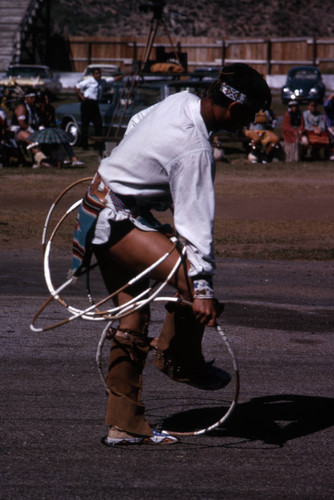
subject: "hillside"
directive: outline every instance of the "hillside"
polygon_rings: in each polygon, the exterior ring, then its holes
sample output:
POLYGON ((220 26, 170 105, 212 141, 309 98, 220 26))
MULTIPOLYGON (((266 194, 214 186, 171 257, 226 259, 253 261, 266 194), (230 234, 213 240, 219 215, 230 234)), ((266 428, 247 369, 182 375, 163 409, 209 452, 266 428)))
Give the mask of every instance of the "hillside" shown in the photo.
POLYGON ((163 18, 169 31, 172 36, 192 36, 235 37, 308 37, 334 37, 334 13, 332 0, 291 0, 287 2, 283 0, 260 0, 256 2, 252 0, 231 0, 227 1, 215 0, 208 2, 204 0, 184 0, 180 1, 172 0, 165 2, 161 0, 146 1, 130 0, 70 0, 53 0, 51 10, 53 34, 70 35, 110 36, 129 35, 147 35, 152 16, 151 5, 165 4, 163 18), (139 6, 143 4, 150 7, 147 13, 140 11, 139 6))

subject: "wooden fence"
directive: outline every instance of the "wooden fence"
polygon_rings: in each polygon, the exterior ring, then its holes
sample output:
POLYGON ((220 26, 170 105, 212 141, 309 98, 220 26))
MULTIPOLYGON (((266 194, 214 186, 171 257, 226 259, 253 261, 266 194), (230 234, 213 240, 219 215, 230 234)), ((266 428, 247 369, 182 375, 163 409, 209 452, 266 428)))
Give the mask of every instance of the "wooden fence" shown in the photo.
MULTIPOLYGON (((168 37, 155 37, 152 53, 150 59, 154 60, 156 56, 155 51, 156 47, 164 47, 167 52, 180 52, 187 53, 188 71, 193 71, 196 67, 209 66, 219 66, 239 61, 246 62, 265 75, 285 74, 290 67, 303 64, 316 65, 324 73, 334 73, 334 39, 297 38, 245 39, 228 39, 220 40, 204 37, 174 38, 172 47, 168 37)), ((81 72, 87 64, 95 63, 102 64, 118 64, 122 71, 128 72, 134 69, 134 62, 142 59, 145 46, 147 41, 145 37, 123 37, 70 37, 69 40, 72 59, 73 71, 81 72)))

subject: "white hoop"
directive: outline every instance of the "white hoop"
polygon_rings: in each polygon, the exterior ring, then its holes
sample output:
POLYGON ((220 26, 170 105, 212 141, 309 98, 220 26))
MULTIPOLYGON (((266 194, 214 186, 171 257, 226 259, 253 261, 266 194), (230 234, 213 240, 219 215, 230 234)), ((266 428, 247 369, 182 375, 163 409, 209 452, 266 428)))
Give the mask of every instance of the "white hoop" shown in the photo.
MULTIPOLYGON (((57 222, 54 227, 48 240, 47 235, 52 215, 56 207, 65 194, 78 184, 91 180, 93 178, 84 178, 68 186, 57 198, 51 206, 46 218, 43 229, 42 241, 44 272, 45 280, 50 296, 42 305, 35 315, 30 325, 30 329, 35 332, 44 332, 60 326, 79 318, 87 320, 96 321, 113 320, 118 319, 139 309, 156 297, 168 283, 180 265, 187 250, 183 247, 179 258, 165 281, 158 286, 156 284, 147 288, 126 304, 101 311, 97 308, 119 293, 121 289, 117 290, 95 304, 89 293, 89 299, 90 305, 85 309, 80 309, 67 303, 60 294, 66 288, 77 280, 77 276, 72 276, 56 289, 53 283, 50 268, 50 259, 52 244, 55 237, 60 228, 69 215, 80 205, 81 199, 72 204, 64 213, 57 222), (35 322, 42 312, 50 303, 53 299, 66 308, 71 315, 63 320, 51 325, 44 327, 35 327, 35 322), (156 291, 151 291, 156 287, 156 291)), ((148 274, 165 260, 176 247, 178 242, 176 238, 171 238, 172 244, 171 249, 167 252, 149 267, 127 282, 122 288, 122 290, 132 285, 148 274)))
MULTIPOLYGON (((101 379, 107 391, 109 390, 105 382, 101 361, 103 346, 112 322, 130 314, 140 309, 150 302, 181 302, 181 298, 173 297, 162 297, 158 295, 169 282, 185 258, 187 247, 183 246, 178 259, 163 283, 154 283, 125 304, 101 311, 97 309, 106 302, 112 299, 116 294, 137 282, 148 274, 165 260, 177 246, 178 242, 176 238, 172 239, 172 248, 150 266, 129 281, 122 287, 95 304, 89 293, 90 305, 85 309, 79 309, 66 303, 60 293, 77 279, 74 275, 56 289, 53 284, 50 267, 50 259, 52 243, 59 229, 66 219, 81 203, 81 199, 72 204, 61 217, 56 224, 47 241, 47 235, 52 215, 59 202, 70 189, 83 182, 87 182, 93 178, 86 178, 75 182, 66 188, 58 197, 52 205, 47 215, 43 229, 42 240, 45 281, 50 294, 48 298, 42 305, 35 315, 30 326, 31 330, 35 332, 44 332, 75 320, 79 318, 94 321, 109 321, 103 331, 96 351, 96 361, 101 379), (47 327, 39 328, 34 326, 42 311, 50 304, 52 300, 56 300, 60 305, 64 306, 71 315, 65 319, 47 327)), ((226 335, 218 323, 215 329, 223 341, 231 358, 235 377, 234 397, 227 411, 220 419, 209 426, 199 430, 187 432, 165 431, 170 434, 180 436, 200 435, 208 432, 222 425, 231 415, 237 403, 240 382, 237 362, 232 349, 226 335)))
POLYGON ((155 285, 158 288, 153 292, 154 286, 150 286, 145 290, 141 292, 134 298, 123 305, 100 311, 97 308, 106 302, 123 290, 134 284, 147 275, 164 261, 177 246, 177 241, 175 237, 171 239, 173 244, 171 249, 150 266, 129 281, 122 287, 98 302, 92 304, 85 309, 78 309, 66 303, 63 299, 60 294, 63 290, 73 283, 77 279, 74 275, 66 281, 59 287, 55 290, 51 277, 49 261, 52 241, 58 230, 66 217, 76 208, 78 201, 60 218, 50 238, 45 247, 44 262, 44 268, 46 283, 51 296, 45 301, 35 315, 30 325, 31 330, 35 332, 44 332, 63 325, 79 318, 89 320, 99 321, 106 320, 116 320, 134 312, 153 300, 169 282, 177 270, 185 256, 186 248, 183 246, 181 253, 174 266, 165 280, 159 286, 155 285), (46 327, 36 328, 35 323, 37 319, 45 308, 54 298, 73 315, 52 325, 46 327), (143 297, 151 292, 151 293, 145 300, 143 297))
MULTIPOLYGON (((237 404, 240 386, 240 379, 237 361, 229 341, 226 334, 218 323, 216 323, 215 329, 223 341, 232 361, 232 363, 234 374, 234 391, 233 398, 227 410, 222 417, 208 426, 197 430, 184 432, 164 429, 164 432, 176 436, 195 436, 207 433, 221 426, 231 415, 237 404)), ((112 323, 112 321, 109 321, 103 330, 102 334, 98 343, 95 359, 101 381, 107 393, 111 391, 110 390, 106 383, 102 365, 102 355, 103 347, 112 323)), ((179 298, 171 297, 158 297, 152 301, 163 302, 182 302, 179 298)))
POLYGON ((240 378, 239 371, 236 358, 226 334, 218 323, 217 323, 215 327, 218 334, 223 341, 232 360, 233 367, 235 380, 234 385, 234 393, 232 401, 227 411, 222 417, 212 424, 204 428, 194 431, 183 432, 181 431, 174 431, 165 429, 162 431, 175 436, 196 436, 204 434, 209 432, 221 426, 225 423, 232 413, 236 407, 239 395, 240 385, 240 378))

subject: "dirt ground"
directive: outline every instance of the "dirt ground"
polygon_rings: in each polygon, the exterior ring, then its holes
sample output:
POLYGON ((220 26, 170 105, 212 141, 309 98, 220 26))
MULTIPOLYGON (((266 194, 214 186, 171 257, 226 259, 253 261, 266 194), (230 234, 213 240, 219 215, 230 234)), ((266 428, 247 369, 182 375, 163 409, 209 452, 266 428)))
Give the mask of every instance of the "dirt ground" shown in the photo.
MULTIPOLYGON (((78 320, 42 334, 30 331, 29 323, 47 295, 43 274, 40 244, 44 220, 51 203, 65 187, 79 179, 94 174, 97 159, 87 154, 85 169, 32 171, 25 168, 0 171, 0 299, 1 340, 0 391, 2 400, 0 448, 1 499, 82 499, 211 500, 283 500, 333 500, 333 362, 334 300, 333 209, 334 165, 329 163, 253 165, 237 160, 219 164, 216 181, 217 201, 216 233, 217 265, 215 288, 217 297, 226 303, 221 321, 236 354, 240 371, 240 394, 236 410, 224 426, 205 435, 185 437, 176 447, 117 447, 111 450, 99 442, 105 432, 104 418, 106 399, 94 360, 103 325, 78 320)), ((144 374, 144 398, 149 424, 162 428, 213 423, 225 413, 233 394, 234 384, 221 391, 199 391, 171 381, 153 368, 151 352, 144 374)), ((205 336, 205 359, 215 359, 215 364, 232 372, 231 360, 215 333, 205 336)), ((53 301, 38 320, 38 325, 53 323, 67 317, 67 311, 53 301)), ((67 262, 71 231, 64 228, 56 242, 67 249, 55 259, 57 279, 67 262)), ((164 313, 163 305, 152 308, 151 336, 159 335, 164 313)), ((56 219, 85 189, 80 184, 58 204, 56 219)), ((69 292, 75 304, 83 298, 76 290, 69 292)))
MULTIPOLYGON (((334 259, 334 162, 312 162, 296 164, 274 163, 267 165, 252 165, 240 158, 231 160, 227 163, 219 162, 215 184, 216 190, 216 211, 215 244, 217 255, 222 257, 245 258, 325 260, 334 259)), ((0 173, 1 183, 0 214, 0 250, 8 250, 15 248, 37 248, 41 239, 42 229, 47 212, 51 204, 63 189, 76 180, 94 175, 98 162, 97 156, 91 153, 87 156, 85 168, 79 169, 46 170, 32 171, 27 168, 3 169, 0 173)), ((82 195, 85 189, 84 185, 80 184, 59 203, 60 210, 82 195)))

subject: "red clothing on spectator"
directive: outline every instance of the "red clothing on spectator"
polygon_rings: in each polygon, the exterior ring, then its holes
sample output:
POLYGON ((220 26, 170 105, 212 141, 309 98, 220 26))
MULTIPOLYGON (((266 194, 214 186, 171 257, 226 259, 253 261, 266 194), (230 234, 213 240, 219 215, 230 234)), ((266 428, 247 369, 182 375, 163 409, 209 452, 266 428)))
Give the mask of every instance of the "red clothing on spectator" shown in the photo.
POLYGON ((304 123, 303 116, 300 117, 300 124, 297 128, 291 124, 290 112, 286 111, 283 117, 282 126, 282 134, 284 142, 290 143, 294 143, 297 142, 299 136, 300 136, 304 129, 304 123))

